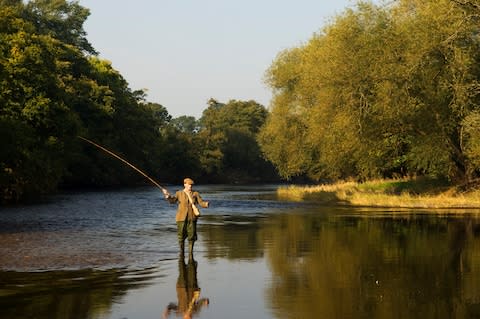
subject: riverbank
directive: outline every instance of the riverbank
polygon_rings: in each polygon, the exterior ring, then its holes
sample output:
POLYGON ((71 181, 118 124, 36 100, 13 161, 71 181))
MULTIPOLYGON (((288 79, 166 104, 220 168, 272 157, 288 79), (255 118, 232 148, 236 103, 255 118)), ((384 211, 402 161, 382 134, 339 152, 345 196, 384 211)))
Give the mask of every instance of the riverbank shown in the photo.
POLYGON ((303 186, 296 185, 284 186, 280 187, 277 191, 278 197, 283 200, 302 201, 312 201, 327 205, 344 205, 370 207, 415 208, 444 209, 476 209, 480 208, 480 189, 461 190, 460 188, 441 181, 424 179, 396 179, 394 180, 375 180, 362 183, 352 182, 340 182, 333 184, 327 184, 303 186))

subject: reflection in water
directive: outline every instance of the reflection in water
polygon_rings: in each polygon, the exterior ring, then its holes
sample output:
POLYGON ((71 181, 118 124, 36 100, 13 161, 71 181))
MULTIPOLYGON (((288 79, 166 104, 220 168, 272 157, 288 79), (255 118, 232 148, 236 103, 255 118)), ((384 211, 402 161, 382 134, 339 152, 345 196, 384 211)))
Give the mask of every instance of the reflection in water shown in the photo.
POLYGON ((206 253, 208 258, 227 258, 232 260, 239 259, 246 259, 255 260, 263 257, 264 239, 262 236, 262 219, 257 216, 235 216, 233 219, 232 217, 224 218, 220 224, 217 218, 208 217, 203 220, 208 219, 208 224, 203 226, 202 231, 202 236, 204 241, 207 245, 207 251, 206 253))
POLYGON ((178 276, 176 288, 177 292, 177 303, 170 302, 163 313, 163 318, 167 318, 173 311, 177 316, 181 316, 184 318, 192 318, 193 314, 198 314, 203 307, 208 306, 210 302, 209 298, 200 298, 200 287, 198 286, 197 273, 197 268, 198 264, 193 257, 193 255, 189 254, 188 263, 185 263, 185 259, 183 254, 180 254, 178 261, 178 276))
POLYGON ((149 284, 152 279, 159 277, 158 269, 153 268, 139 271, 113 270, 104 271, 96 270, 66 271, 59 271, 31 273, 0 272, 0 318, 10 319, 21 318, 50 319, 63 319, 67 318, 90 319, 103 318, 107 317, 112 305, 120 300, 129 290, 144 287, 149 284))
POLYGON ((193 255, 189 255, 188 263, 186 263, 183 254, 180 254, 178 262, 178 272, 179 272, 176 286, 177 298, 177 303, 169 303, 163 314, 163 318, 167 318, 173 311, 178 316, 182 316, 182 318, 192 318, 193 315, 200 312, 202 308, 209 305, 209 298, 200 298, 200 293, 201 289, 198 285, 197 276, 197 268, 198 264, 194 259, 193 255))
POLYGON ((366 218, 361 216, 345 217, 327 214, 288 215, 275 216, 271 224, 262 231, 270 244, 266 252, 272 271, 272 282, 267 291, 267 297, 278 318, 305 318, 309 317, 328 318, 464 318, 478 317, 480 313, 480 237, 478 232, 480 221, 471 219, 453 219, 414 215, 403 217, 366 218))
POLYGON ((215 302, 215 307, 204 309, 209 299, 200 299, 197 277, 197 264, 195 260, 178 260, 178 279, 176 263, 178 251, 175 225, 171 222, 175 212, 155 191, 147 189, 132 191, 74 194, 49 204, 5 209, 0 214, 0 270, 0 311, 0 319, 34 318, 131 319, 161 318, 165 308, 164 316, 174 317, 191 308, 191 314, 199 318, 243 318, 248 311, 248 317, 260 319, 281 318, 433 318, 480 318, 480 219, 474 215, 441 216, 433 214, 382 212, 378 210, 343 208, 326 208, 275 201, 271 196, 271 189, 232 188, 204 186, 214 204, 200 219, 199 248, 196 255, 207 277, 201 286, 215 302), (167 306, 177 279, 177 301, 167 306))

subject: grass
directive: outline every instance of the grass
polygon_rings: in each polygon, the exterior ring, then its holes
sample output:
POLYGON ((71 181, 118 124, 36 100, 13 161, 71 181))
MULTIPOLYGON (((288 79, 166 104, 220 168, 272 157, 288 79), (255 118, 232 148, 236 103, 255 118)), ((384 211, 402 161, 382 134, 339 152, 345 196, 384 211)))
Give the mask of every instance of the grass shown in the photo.
POLYGON ((422 208, 436 209, 449 208, 461 208, 463 209, 480 208, 480 190, 474 189, 467 191, 459 191, 457 188, 439 180, 425 179, 397 179, 393 180, 375 180, 362 183, 352 182, 340 182, 333 184, 325 184, 313 186, 297 186, 293 185, 281 187, 276 191, 280 199, 298 201, 313 201, 327 205, 346 205, 370 207, 422 208))

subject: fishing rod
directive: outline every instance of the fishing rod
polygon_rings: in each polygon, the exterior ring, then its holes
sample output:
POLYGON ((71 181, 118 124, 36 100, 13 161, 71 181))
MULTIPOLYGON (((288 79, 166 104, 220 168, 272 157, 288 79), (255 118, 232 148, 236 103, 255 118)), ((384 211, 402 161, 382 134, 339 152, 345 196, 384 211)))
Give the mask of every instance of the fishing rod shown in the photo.
POLYGON ((168 194, 168 190, 160 185, 160 184, 150 177, 145 173, 132 164, 127 161, 118 155, 102 146, 86 138, 81 136, 77 136, 77 137, 102 150, 112 156, 118 159, 129 166, 149 180, 151 182, 160 189, 161 189, 164 194, 168 194))

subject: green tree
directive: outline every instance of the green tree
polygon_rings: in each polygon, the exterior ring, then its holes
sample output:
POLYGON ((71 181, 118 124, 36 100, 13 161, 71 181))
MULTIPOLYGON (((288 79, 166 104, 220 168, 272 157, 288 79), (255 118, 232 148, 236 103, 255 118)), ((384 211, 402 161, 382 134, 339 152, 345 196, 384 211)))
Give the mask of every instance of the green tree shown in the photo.
POLYGON ((182 132, 189 133, 194 133, 198 132, 199 128, 199 124, 195 117, 183 115, 176 118, 172 119, 171 124, 175 127, 182 132))
POLYGON ((201 126, 195 142, 198 146, 198 150, 201 166, 212 179, 223 181, 238 181, 257 180, 263 178, 271 178, 275 175, 272 168, 262 157, 256 138, 260 128, 264 124, 267 114, 266 108, 254 101, 242 101, 232 100, 225 104, 211 98, 208 108, 204 111, 200 122, 201 126))
POLYGON ((43 35, 48 35, 68 45, 71 45, 88 53, 95 54, 96 52, 86 38, 86 33, 82 26, 90 14, 88 9, 79 5, 78 1, 52 0, 31 0, 26 3, 24 18, 34 24, 36 32, 43 35))
MULTIPOLYGON (((89 58, 90 68, 86 78, 79 82, 77 94, 80 98, 71 102, 83 123, 83 134, 110 149, 136 166, 141 167, 149 173, 162 175, 161 168, 165 159, 162 150, 164 146, 161 137, 161 129, 167 125, 171 118, 166 109, 162 105, 145 101, 144 91, 132 91, 120 73, 112 67, 110 62, 93 57, 89 58)), ((84 143, 71 158, 68 177, 65 182, 69 184, 96 185, 127 185, 143 181, 142 177, 137 174, 122 163, 84 143)))
POLYGON ((52 191, 61 179, 65 166, 64 153, 70 146, 69 142, 79 125, 77 118, 69 111, 67 101, 68 94, 64 89, 64 79, 68 77, 70 65, 80 56, 76 47, 68 46, 50 35, 36 33, 35 24, 23 18, 27 12, 23 4, 12 2, 12 5, 0 6, 0 44, 1 48, 0 71, 0 121, 8 127, 15 128, 18 139, 12 140, 8 134, 1 138, 5 149, 12 150, 19 157, 1 157, 1 189, 5 199, 18 199, 23 197, 52 191))
POLYGON ((266 125, 259 136, 265 156, 274 163, 285 177, 306 174, 314 179, 355 177, 360 179, 396 175, 416 174, 442 176, 458 181, 469 179, 477 170, 465 151, 462 134, 465 130, 462 124, 470 112, 478 109, 479 88, 478 11, 454 1, 425 1, 403 0, 387 6, 376 6, 369 3, 359 3, 356 8, 347 10, 302 47, 291 49, 279 55, 267 72, 267 82, 274 91, 273 107, 266 125), (286 132, 292 137, 289 141, 286 132))
POLYGON ((78 139, 77 135, 88 137, 106 146, 140 167, 156 173, 163 173, 159 169, 167 159, 161 150, 167 141, 162 139, 161 130, 172 119, 163 106, 147 102, 143 91, 132 91, 120 73, 112 67, 110 62, 99 59, 86 39, 83 24, 89 12, 76 1, 37 1, 2 1, 0 8, 0 124, 2 151, 0 155, 0 195, 3 201, 18 201, 27 197, 50 193, 59 186, 92 185, 125 185, 139 182, 140 177, 119 162, 112 159, 78 139))

